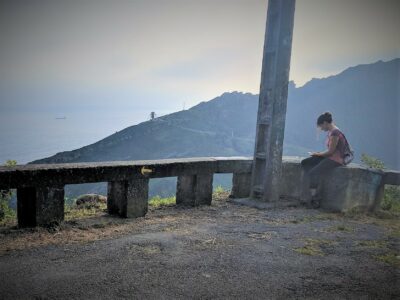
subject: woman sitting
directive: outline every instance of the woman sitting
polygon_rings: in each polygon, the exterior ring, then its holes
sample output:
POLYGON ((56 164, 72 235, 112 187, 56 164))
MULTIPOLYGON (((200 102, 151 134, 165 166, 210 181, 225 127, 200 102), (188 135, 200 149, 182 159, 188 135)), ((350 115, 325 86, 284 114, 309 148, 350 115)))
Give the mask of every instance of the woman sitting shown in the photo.
POLYGON ((321 177, 326 174, 331 170, 336 167, 344 165, 344 157, 346 142, 343 134, 337 126, 333 122, 331 112, 325 112, 318 117, 317 122, 317 127, 328 133, 326 141, 327 150, 323 152, 310 152, 311 156, 302 160, 301 163, 302 167, 305 172, 306 183, 303 189, 302 196, 302 201, 307 204, 311 203, 312 207, 318 208, 321 200, 321 177))

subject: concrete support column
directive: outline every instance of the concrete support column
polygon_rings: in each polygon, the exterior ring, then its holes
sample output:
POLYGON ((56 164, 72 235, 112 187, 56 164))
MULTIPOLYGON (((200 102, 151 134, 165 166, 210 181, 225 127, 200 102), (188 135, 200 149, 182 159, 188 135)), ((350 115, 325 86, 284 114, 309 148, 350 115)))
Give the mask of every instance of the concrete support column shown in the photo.
POLYGON ((251 192, 250 197, 256 199, 266 202, 275 202, 279 201, 280 195, 279 185, 281 180, 283 144, 287 102, 290 63, 294 18, 295 4, 295 0, 268 0, 268 6, 267 19, 264 44, 259 101, 256 131, 256 140, 254 152, 254 160, 252 173, 251 192))
POLYGON ((177 185, 176 200, 176 204, 179 205, 197 206, 206 204, 207 205, 211 205, 212 198, 213 178, 213 173, 207 174, 185 175, 178 176, 177 185))
POLYGON ((64 220, 64 186, 59 186, 57 187, 26 187, 17 189, 17 209, 18 225, 21 227, 47 226, 53 223, 58 223, 64 220))
POLYGON ((143 179, 137 179, 129 180, 108 182, 108 186, 107 209, 110 214, 116 214, 122 217, 133 218, 145 216, 148 210, 148 199, 149 181, 148 177, 143 179))
POLYGON ((233 173, 232 182, 232 188, 231 193, 229 197, 232 198, 245 198, 249 197, 250 193, 251 185, 251 173, 233 173))
POLYGON ((125 185, 124 181, 111 181, 113 182, 108 182, 107 197, 107 210, 109 214, 114 215, 114 214, 118 215, 120 214, 121 200, 125 198, 124 194, 125 192, 125 185))
POLYGON ((176 197, 176 204, 179 205, 195 205, 195 191, 196 175, 180 175, 182 176, 178 176, 177 182, 176 197))

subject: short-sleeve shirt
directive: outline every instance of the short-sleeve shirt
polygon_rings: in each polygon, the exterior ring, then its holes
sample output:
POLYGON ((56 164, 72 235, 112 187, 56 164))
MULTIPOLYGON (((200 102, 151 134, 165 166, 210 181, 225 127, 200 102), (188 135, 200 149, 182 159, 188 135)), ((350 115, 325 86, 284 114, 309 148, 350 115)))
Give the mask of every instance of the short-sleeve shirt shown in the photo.
POLYGON ((329 138, 333 136, 338 136, 339 138, 338 143, 334 152, 334 153, 327 157, 328 158, 337 162, 343 165, 344 163, 344 158, 346 143, 343 133, 338 129, 336 128, 331 131, 328 131, 328 133, 326 141, 326 145, 329 150, 329 148, 331 139, 329 138))

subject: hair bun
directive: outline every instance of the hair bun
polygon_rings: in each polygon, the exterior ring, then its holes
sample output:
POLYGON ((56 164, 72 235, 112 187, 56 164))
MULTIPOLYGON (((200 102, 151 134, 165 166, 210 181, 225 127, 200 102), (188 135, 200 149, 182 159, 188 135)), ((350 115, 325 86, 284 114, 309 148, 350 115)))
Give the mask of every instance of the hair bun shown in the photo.
POLYGON ((317 125, 323 124, 325 122, 331 123, 332 121, 332 114, 328 111, 327 111, 323 113, 318 117, 317 121, 317 125))

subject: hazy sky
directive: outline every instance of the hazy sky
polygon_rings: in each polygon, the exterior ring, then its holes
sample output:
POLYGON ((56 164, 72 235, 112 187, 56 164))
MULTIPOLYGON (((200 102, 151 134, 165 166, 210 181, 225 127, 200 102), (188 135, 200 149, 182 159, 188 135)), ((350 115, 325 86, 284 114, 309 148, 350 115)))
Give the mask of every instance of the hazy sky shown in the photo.
MULTIPOLYGON (((227 91, 259 92, 262 55, 267 7, 267 0, 111 0, 107 1, 99 0, 42 0, 0 0, 0 111, 21 110, 29 111, 47 109, 59 112, 77 109, 107 109, 180 110, 185 102, 187 108, 201 101, 209 100, 227 91)), ((323 77, 340 72, 348 66, 400 57, 400 0, 297 0, 290 78, 299 86, 314 77, 323 77)))

